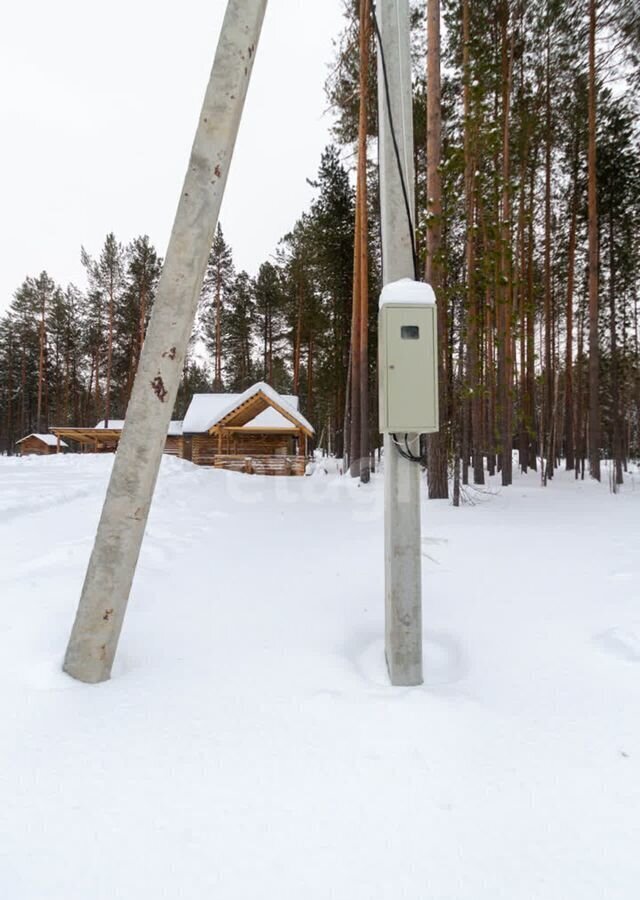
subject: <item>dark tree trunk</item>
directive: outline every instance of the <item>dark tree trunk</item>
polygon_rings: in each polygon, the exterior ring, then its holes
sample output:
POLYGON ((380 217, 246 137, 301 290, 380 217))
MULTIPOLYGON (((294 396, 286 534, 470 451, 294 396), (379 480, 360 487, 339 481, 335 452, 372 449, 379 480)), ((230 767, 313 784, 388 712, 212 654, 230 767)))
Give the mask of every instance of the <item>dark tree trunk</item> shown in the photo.
POLYGON ((371 19, 370 0, 360 0, 360 106, 358 146, 358 180, 356 201, 359 207, 359 230, 360 234, 359 247, 359 292, 360 306, 358 344, 360 383, 359 391, 360 409, 360 463, 359 470, 362 484, 370 481, 369 443, 369 386, 368 333, 369 313, 368 291, 369 287, 368 231, 367 162, 367 138, 369 78, 369 64, 371 33, 371 19))
POLYGON ((616 301, 616 263, 614 243, 615 232, 613 214, 609 215, 609 295, 610 317, 611 368, 612 420, 612 444, 615 486, 623 484, 622 458, 622 429, 620 403, 620 389, 619 366, 617 340, 616 301))
POLYGON ((502 468, 502 486, 509 486, 512 482, 512 446, 513 442, 512 409, 512 284, 510 264, 511 233, 510 220, 510 105, 513 55, 513 36, 508 41, 509 3, 505 0, 502 5, 501 20, 502 117, 503 121, 502 184, 500 243, 500 270, 499 315, 501 323, 498 350, 499 355, 500 425, 502 468))
POLYGON ((572 202, 568 254, 566 327, 565 387, 565 454, 567 471, 573 470, 575 464, 574 411, 573 382, 573 303, 575 268, 577 213, 577 190, 574 186, 572 202))
POLYGON ((553 384, 552 339, 551 262, 551 148, 552 139, 551 124, 550 47, 550 25, 547 29, 546 54, 545 134, 545 203, 544 222, 545 240, 544 263, 544 313, 545 333, 544 348, 543 411, 541 432, 544 449, 542 453, 546 458, 543 462, 543 484, 547 484, 547 479, 553 477, 554 461, 551 457, 551 435, 553 419, 553 384))
POLYGON ((597 199, 596 146, 596 56, 595 52, 596 30, 596 0, 589 0, 589 56, 588 79, 588 272, 589 294, 589 449, 590 473, 593 478, 600 480, 600 411, 599 388, 599 346, 598 323, 599 302, 598 297, 598 222, 597 199))
POLYGON ((446 300, 443 292, 442 233, 442 187, 440 171, 442 150, 441 116, 440 37, 440 0, 428 0, 427 15, 427 194, 430 201, 430 223, 427 233, 425 280, 432 285, 437 299, 439 422, 439 432, 427 437, 428 495, 430 499, 448 499, 447 418, 447 383, 448 377, 447 356, 447 315, 446 300))
POLYGON ((37 405, 36 420, 37 424, 36 426, 39 432, 45 431, 42 416, 42 404, 43 390, 44 370, 45 348, 45 310, 46 296, 43 289, 42 294, 41 314, 39 334, 39 357, 38 380, 37 405))

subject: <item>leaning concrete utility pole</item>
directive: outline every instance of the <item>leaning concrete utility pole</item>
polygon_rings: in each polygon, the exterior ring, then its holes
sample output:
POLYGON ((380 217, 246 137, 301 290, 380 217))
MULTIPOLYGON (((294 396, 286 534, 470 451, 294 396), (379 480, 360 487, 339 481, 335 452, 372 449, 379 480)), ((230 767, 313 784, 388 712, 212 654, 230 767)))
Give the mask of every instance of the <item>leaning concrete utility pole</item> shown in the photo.
MULTIPOLYGON (((378 72, 379 162, 383 271, 383 284, 416 277, 412 235, 415 216, 409 0, 379 0, 376 4, 379 32, 378 72)), ((419 466, 401 456, 391 434, 384 435, 385 555, 385 646, 388 671, 392 685, 417 685, 423 682, 422 657, 421 540, 419 466)), ((408 435, 408 446, 415 456, 419 451, 419 436, 408 435)))
POLYGON ((207 259, 215 231, 265 11, 267 0, 229 0, 178 206, 150 322, 119 445, 64 664, 64 671, 84 682, 95 683, 109 679, 146 524, 206 266, 207 259))

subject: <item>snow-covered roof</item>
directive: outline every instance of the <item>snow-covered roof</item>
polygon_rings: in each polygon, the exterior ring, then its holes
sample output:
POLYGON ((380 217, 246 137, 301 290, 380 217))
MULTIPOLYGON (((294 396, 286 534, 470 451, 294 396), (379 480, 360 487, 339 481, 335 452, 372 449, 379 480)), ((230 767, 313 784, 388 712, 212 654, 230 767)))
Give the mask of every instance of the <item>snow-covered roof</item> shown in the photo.
POLYGON ((241 394, 235 393, 223 393, 195 394, 187 411, 183 424, 183 433, 206 433, 215 425, 256 394, 261 393, 288 414, 292 418, 288 418, 273 408, 265 409, 243 426, 249 428, 261 427, 268 428, 290 428, 299 425, 313 433, 314 429, 306 419, 298 410, 299 400, 298 396, 280 394, 264 382, 257 382, 241 394))
POLYGON ((194 394, 183 421, 183 433, 205 433, 216 420, 219 411, 225 407, 231 398, 238 398, 239 394, 209 393, 205 394, 194 394))
POLYGON ((431 285, 408 278, 386 284, 381 293, 379 303, 380 308, 387 305, 423 305, 432 306, 436 304, 436 298, 431 285))
POLYGON ((122 430, 124 424, 124 420, 108 419, 108 426, 104 420, 99 421, 95 427, 97 429, 103 429, 107 428, 110 430, 122 430))
MULTIPOLYGON (((168 436, 182 436, 182 420, 172 420, 169 425, 168 436)), ((124 420, 115 420, 109 419, 108 430, 122 430, 124 425, 124 420)), ((100 420, 95 427, 97 429, 104 429, 108 426, 105 425, 105 420, 100 420)))
MULTIPOLYGON (((28 435, 16 442, 18 444, 31 438, 35 438, 49 446, 57 446, 58 440, 56 436, 52 434, 47 434, 33 433, 28 435)), ((59 444, 63 447, 69 447, 62 439, 59 444)))

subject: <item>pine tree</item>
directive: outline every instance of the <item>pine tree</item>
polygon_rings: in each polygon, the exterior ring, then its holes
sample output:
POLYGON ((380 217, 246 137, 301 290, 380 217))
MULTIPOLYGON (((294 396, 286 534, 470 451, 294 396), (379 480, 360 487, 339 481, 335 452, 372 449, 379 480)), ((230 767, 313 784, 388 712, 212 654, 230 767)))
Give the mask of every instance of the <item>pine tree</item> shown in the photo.
POLYGON ((231 249, 225 241, 220 223, 218 225, 210 252, 205 274, 200 304, 199 324, 201 334, 207 349, 213 358, 213 380, 214 390, 221 392, 224 388, 224 372, 225 374, 223 335, 225 326, 224 322, 229 296, 234 282, 235 274, 231 249))
POLYGON ((260 369, 262 380, 280 390, 282 386, 282 370, 277 367, 285 332, 284 317, 284 293, 281 272, 271 262, 264 262, 260 267, 255 281, 254 290, 255 307, 254 318, 261 357, 260 369))
POLYGON ((241 392, 247 389, 255 380, 255 367, 252 355, 252 339, 255 316, 254 301, 253 302, 254 288, 248 273, 242 271, 235 277, 229 293, 227 310, 225 318, 224 343, 229 373, 228 386, 230 390, 241 392))
POLYGON ((16 362, 16 348, 13 317, 9 313, 0 318, 0 452, 12 453, 17 438, 15 421, 17 372, 15 368, 16 362))
MULTIPOLYGON (((117 320, 120 314, 125 287, 126 255, 123 246, 116 239, 112 232, 106 236, 99 258, 95 261, 82 247, 81 258, 86 270, 90 289, 90 296, 95 304, 100 307, 98 317, 99 327, 106 330, 104 370, 104 414, 105 426, 109 423, 114 396, 113 383, 114 353, 121 349, 117 344, 117 320)), ((100 360, 97 356, 95 361, 96 379, 96 400, 99 393, 100 360)))
POLYGON ((117 326, 119 335, 119 343, 126 352, 121 355, 119 370, 119 380, 121 388, 121 407, 126 409, 141 355, 142 347, 154 300, 162 263, 147 235, 136 237, 127 247, 126 256, 127 263, 123 301, 120 308, 117 326))
POLYGON ((346 169, 341 163, 337 149, 331 145, 323 153, 317 177, 313 184, 318 193, 311 206, 309 227, 313 251, 312 262, 319 304, 326 326, 323 333, 309 336, 307 376, 307 404, 310 411, 316 402, 314 383, 321 385, 324 395, 322 416, 332 422, 336 455, 342 456, 345 448, 342 424, 345 410, 351 321, 354 248, 354 196, 346 169), (317 361, 314 374, 314 355, 317 361))
POLYGON ((52 287, 45 272, 37 279, 28 277, 17 290, 10 308, 10 314, 13 323, 12 329, 15 342, 14 346, 19 368, 19 373, 14 389, 17 393, 18 413, 15 420, 20 423, 18 430, 22 436, 31 431, 37 431, 43 427, 41 420, 44 379, 46 369, 45 358, 45 343, 46 337, 41 327, 43 303, 46 311, 46 302, 52 287), (37 284, 38 280, 42 289, 40 294, 37 284))

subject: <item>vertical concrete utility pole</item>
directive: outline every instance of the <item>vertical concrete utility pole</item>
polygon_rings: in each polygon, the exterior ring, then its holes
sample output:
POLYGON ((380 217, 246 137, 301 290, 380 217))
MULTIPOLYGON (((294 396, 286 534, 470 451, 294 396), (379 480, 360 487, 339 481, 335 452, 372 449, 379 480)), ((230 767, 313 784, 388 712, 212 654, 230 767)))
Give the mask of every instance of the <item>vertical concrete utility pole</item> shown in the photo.
POLYGON ((267 0, 229 0, 178 206, 150 322, 117 454, 64 663, 64 671, 82 681, 94 683, 109 679, 135 571, 200 292, 219 213, 265 11, 267 0))
MULTIPOLYGON (((379 158, 383 270, 384 285, 404 278, 415 278, 412 236, 412 224, 415 219, 413 141, 409 0, 378 0, 376 5, 381 44, 378 54, 379 158), (403 178, 410 212, 410 222, 403 190, 403 178), (398 152, 394 147, 394 134, 398 152)), ((385 547, 385 645, 388 670, 392 685, 417 685, 423 682, 422 651, 421 546, 419 466, 400 455, 391 435, 384 435, 385 547)), ((407 442, 413 454, 418 455, 419 435, 410 435, 407 442)))

